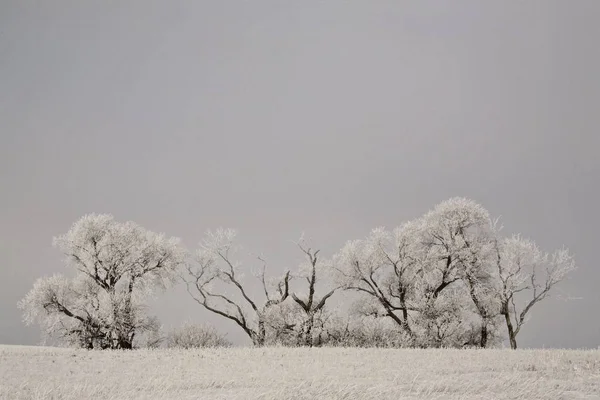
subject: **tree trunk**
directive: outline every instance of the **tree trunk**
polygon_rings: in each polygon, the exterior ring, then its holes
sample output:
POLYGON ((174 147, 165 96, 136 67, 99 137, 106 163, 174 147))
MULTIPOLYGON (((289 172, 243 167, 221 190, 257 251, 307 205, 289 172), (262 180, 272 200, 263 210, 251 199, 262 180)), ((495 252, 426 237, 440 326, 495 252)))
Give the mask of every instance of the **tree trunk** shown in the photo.
POLYGON ((253 345, 257 347, 263 347, 265 343, 266 331, 264 321, 263 321, 259 319, 257 332, 253 335, 252 336, 253 345))
POLYGON ((469 273, 467 273, 467 282, 469 286, 469 290, 471 298, 481 318, 480 344, 479 342, 480 348, 484 348, 487 346, 488 338, 488 313, 485 307, 477 296, 477 293, 475 289, 476 285, 476 279, 469 273))
POLYGON ((411 341, 414 341, 414 336, 409 324, 409 319, 408 308, 406 302, 406 290, 407 289, 403 288, 400 292, 400 304, 402 308, 403 323, 402 327, 408 334, 411 339, 411 341))
POLYGON ((312 347, 313 343, 312 336, 312 332, 314 321, 314 316, 311 315, 308 320, 307 322, 305 334, 304 341, 305 346, 312 347))
POLYGON ((122 339, 119 339, 118 347, 121 349, 127 350, 131 350, 133 348, 132 344, 130 340, 121 338, 122 339))
POLYGON ((481 330, 480 345, 481 348, 486 348, 488 340, 488 323, 486 319, 482 322, 481 330))
POLYGON ((509 312, 505 309, 502 314, 504 315, 507 327, 509 339, 511 347, 511 349, 517 349, 516 335, 514 329, 510 316, 509 312))

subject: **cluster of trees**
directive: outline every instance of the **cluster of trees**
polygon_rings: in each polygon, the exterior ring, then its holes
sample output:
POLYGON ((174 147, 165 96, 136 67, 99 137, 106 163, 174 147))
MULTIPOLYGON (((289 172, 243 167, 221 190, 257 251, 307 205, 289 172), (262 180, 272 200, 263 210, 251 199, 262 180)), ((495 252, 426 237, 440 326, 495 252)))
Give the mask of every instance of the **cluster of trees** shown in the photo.
MULTIPOLYGON (((302 239, 296 244, 306 260, 294 271, 287 271, 280 277, 267 278, 266 263, 260 256, 261 269, 253 274, 261 288, 261 296, 256 296, 236 256, 235 231, 222 229, 207 233, 196 252, 192 255, 181 246, 178 239, 150 232, 131 222, 121 223, 106 215, 88 215, 76 222, 68 233, 55 239, 54 243, 67 257, 66 262, 76 270, 75 276, 69 279, 59 275, 39 279, 19 304, 27 323, 40 323, 45 333, 68 344, 88 348, 129 349, 142 346, 156 346, 162 339, 157 320, 147 314, 145 299, 155 291, 169 287, 180 278, 184 281, 191 298, 205 309, 233 322, 258 346, 270 345, 301 346, 464 347, 492 347, 507 337, 513 349, 517 348, 517 338, 533 306, 547 297, 554 286, 576 267, 567 248, 550 253, 542 252, 534 242, 516 235, 503 237, 498 223, 479 203, 463 198, 451 198, 421 217, 389 231, 383 228, 374 229, 365 239, 350 241, 330 259, 324 259, 302 239), (330 306, 330 299, 354 291, 358 296, 350 313, 344 314, 330 306)), ((175 347, 226 346, 230 343, 213 330, 188 324, 169 335, 168 344, 175 347)))

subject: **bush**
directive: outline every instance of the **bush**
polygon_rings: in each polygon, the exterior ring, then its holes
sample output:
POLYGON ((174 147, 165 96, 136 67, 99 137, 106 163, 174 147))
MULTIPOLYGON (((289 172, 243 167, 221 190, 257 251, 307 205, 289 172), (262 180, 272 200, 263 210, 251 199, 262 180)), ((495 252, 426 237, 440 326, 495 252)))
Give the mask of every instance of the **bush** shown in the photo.
POLYGON ((199 348, 230 347, 232 344, 225 336, 221 334, 212 327, 205 325, 200 325, 189 323, 184 323, 181 327, 174 330, 168 336, 167 346, 171 348, 184 348, 182 349, 199 348))
POLYGON ((338 323, 328 328, 327 333, 320 338, 320 345, 333 347, 388 348, 401 348, 410 346, 410 339, 397 328, 395 324, 382 318, 364 317, 355 321, 344 324, 338 323))

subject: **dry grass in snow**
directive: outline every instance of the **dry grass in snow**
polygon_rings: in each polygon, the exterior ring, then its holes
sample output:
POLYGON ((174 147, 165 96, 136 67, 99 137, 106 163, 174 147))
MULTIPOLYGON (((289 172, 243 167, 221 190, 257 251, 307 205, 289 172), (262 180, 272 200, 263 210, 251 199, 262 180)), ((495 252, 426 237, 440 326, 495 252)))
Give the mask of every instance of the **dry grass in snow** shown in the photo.
POLYGON ((395 399, 600 399, 600 350, 584 351, 552 350, 412 350, 321 348, 245 348, 185 350, 93 351, 36 347, 0 346, 0 399, 245 399, 283 400, 288 399, 395 399))

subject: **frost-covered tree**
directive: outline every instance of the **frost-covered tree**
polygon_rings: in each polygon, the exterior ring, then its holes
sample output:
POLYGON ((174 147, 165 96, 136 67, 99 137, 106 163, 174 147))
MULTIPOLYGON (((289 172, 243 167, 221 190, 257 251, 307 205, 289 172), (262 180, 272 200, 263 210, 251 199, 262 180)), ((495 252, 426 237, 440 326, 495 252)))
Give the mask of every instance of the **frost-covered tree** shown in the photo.
POLYGON ((467 305, 479 317, 479 347, 487 347, 492 321, 497 313, 497 303, 494 297, 493 265, 496 224, 491 218, 487 210, 474 201, 463 198, 453 198, 439 204, 422 218, 422 223, 418 239, 426 256, 420 258, 421 267, 419 271, 427 310, 435 309, 439 296, 445 291, 453 298, 448 300, 453 306, 443 306, 447 311, 453 313, 453 309, 461 306, 459 301, 465 293, 471 304, 467 305), (452 291, 445 290, 452 287, 452 291))
POLYGON ((187 266, 187 273, 183 278, 186 283, 187 289, 192 298, 207 310, 233 321, 247 334, 255 346, 264 346, 267 335, 266 316, 270 308, 283 302, 288 298, 290 275, 289 270, 280 280, 267 282, 265 276, 266 264, 263 264, 263 269, 257 276, 261 283, 266 299, 261 303, 254 299, 244 286, 243 275, 240 270, 240 264, 234 260, 236 250, 234 244, 236 233, 234 229, 219 229, 214 232, 208 231, 196 255, 196 263, 187 266))
POLYGON ((512 349, 517 349, 516 337, 525 323, 527 315, 533 306, 547 297, 554 286, 565 278, 567 274, 575 269, 574 259, 567 249, 562 249, 550 254, 542 252, 534 242, 523 238, 518 235, 497 242, 497 275, 499 282, 497 294, 500 305, 500 313, 504 318, 510 343, 512 349))
POLYGON ((467 314, 464 310, 470 306, 465 298, 461 283, 466 262, 465 241, 460 238, 472 226, 463 220, 470 218, 469 212, 456 213, 450 212, 458 206, 443 204, 423 217, 402 225, 390 232, 382 228, 374 229, 366 239, 349 242, 334 258, 334 267, 338 274, 338 279, 345 289, 362 293, 374 301, 367 300, 362 310, 364 316, 376 316, 389 318, 397 324, 399 335, 409 339, 412 346, 428 347, 455 346, 465 334, 467 314))
POLYGON ((54 239, 54 245, 66 255, 66 265, 74 269, 76 275, 71 279, 58 275, 38 279, 31 290, 18 304, 24 313, 24 320, 29 324, 36 322, 40 324, 46 337, 54 337, 67 344, 90 348, 132 349, 137 339, 146 334, 151 335, 160 328, 157 320, 146 313, 145 300, 157 290, 166 288, 176 278, 178 268, 185 263, 186 252, 179 244, 179 240, 149 231, 132 222, 119 223, 112 216, 91 214, 77 220, 67 233, 54 239))
POLYGON ((408 223, 391 232, 381 228, 374 229, 366 239, 362 240, 349 241, 333 259, 333 268, 337 273, 337 281, 344 289, 358 292, 364 294, 373 299, 376 303, 370 303, 371 313, 391 318, 405 334, 412 336, 411 321, 409 317, 409 313, 416 310, 416 305, 412 302, 415 286, 415 275, 418 265, 414 239, 416 235, 418 224, 408 223))

